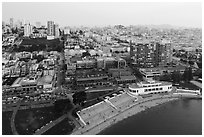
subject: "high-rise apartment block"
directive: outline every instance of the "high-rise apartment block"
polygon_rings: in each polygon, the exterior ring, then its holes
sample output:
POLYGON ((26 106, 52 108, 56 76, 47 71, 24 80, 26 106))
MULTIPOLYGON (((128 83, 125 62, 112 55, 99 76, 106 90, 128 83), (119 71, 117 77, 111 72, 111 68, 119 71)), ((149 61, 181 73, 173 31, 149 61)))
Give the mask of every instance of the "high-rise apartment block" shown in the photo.
POLYGON ((164 40, 159 43, 156 43, 156 49, 155 54, 156 52, 155 57, 156 66, 164 66, 168 64, 166 63, 170 63, 172 60, 172 46, 170 42, 171 41, 164 40))
POLYGON ((59 37, 59 26, 60 25, 56 24, 54 26, 55 31, 54 35, 56 38, 59 37))
POLYGON ((164 66, 171 62, 172 60, 172 46, 170 42, 171 41, 164 40, 160 42, 139 42, 133 47, 131 43, 130 55, 131 53, 131 55, 138 67, 147 68, 153 67, 164 66), (134 55, 132 49, 135 48, 135 50, 134 55))
POLYGON ((12 18, 10 18, 10 27, 13 28, 14 26, 14 19, 12 18))
POLYGON ((47 33, 48 37, 46 38, 51 39, 58 38, 59 36, 59 25, 58 24, 54 24, 54 21, 48 21, 47 24, 47 33))
POLYGON ((152 43, 137 43, 136 48, 135 60, 138 66, 143 67, 154 67, 155 65, 154 57, 155 45, 152 43))
POLYGON ((48 21, 47 24, 47 35, 50 36, 54 36, 55 31, 54 26, 54 21, 48 21))
POLYGON ((30 24, 25 24, 24 27, 24 35, 25 37, 29 37, 32 33, 33 32, 32 27, 30 24))

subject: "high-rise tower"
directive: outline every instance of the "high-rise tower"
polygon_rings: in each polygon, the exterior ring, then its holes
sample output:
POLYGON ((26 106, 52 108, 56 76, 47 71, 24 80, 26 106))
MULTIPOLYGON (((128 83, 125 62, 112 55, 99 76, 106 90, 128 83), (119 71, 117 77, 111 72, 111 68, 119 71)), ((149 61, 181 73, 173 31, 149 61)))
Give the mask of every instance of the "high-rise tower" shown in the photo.
POLYGON ((50 36, 54 36, 55 31, 54 26, 54 21, 48 21, 47 24, 47 35, 50 36))

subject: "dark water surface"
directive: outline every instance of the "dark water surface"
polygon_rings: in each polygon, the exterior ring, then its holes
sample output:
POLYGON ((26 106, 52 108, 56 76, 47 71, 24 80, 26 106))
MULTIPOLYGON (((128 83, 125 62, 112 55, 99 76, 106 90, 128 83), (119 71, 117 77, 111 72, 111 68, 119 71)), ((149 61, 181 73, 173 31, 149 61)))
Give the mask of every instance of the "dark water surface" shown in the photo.
POLYGON ((9 112, 3 112, 2 115, 2 135, 12 135, 13 134, 12 131, 10 124, 11 123, 10 119, 11 121, 12 113, 14 112, 11 111, 7 111, 9 112))
POLYGON ((98 134, 103 135, 201 135, 202 133, 202 100, 192 99, 181 99, 179 100, 160 105, 150 109, 147 111, 145 111, 121 121, 98 134))

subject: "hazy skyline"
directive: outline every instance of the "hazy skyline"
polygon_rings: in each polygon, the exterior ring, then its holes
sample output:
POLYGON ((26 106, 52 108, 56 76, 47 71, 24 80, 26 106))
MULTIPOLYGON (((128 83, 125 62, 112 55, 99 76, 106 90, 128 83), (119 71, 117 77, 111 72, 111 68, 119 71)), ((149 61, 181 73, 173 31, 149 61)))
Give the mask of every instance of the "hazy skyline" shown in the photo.
POLYGON ((149 25, 151 24, 156 25, 167 24, 175 26, 194 27, 202 28, 202 4, 198 2, 176 2, 172 3, 168 2, 151 2, 153 3, 147 2, 144 3, 140 2, 84 2, 76 2, 78 3, 70 2, 15 2, 2 2, 2 18, 4 22, 9 22, 9 18, 14 18, 15 23, 18 19, 23 20, 27 20, 34 24, 39 21, 40 21, 42 25, 46 25, 47 20, 52 20, 60 25, 60 27, 65 26, 100 26, 115 25, 119 24, 127 26, 128 25, 149 25))

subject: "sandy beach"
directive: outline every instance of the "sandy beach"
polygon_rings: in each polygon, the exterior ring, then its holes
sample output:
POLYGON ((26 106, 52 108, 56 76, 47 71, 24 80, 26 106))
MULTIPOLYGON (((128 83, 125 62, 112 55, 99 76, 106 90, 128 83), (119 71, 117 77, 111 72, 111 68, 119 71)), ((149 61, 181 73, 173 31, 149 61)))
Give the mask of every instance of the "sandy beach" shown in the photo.
POLYGON ((137 101, 131 105, 127 106, 128 107, 123 110, 124 111, 120 111, 111 117, 102 121, 101 123, 97 124, 92 123, 92 125, 91 126, 87 125, 83 127, 81 127, 77 130, 72 133, 74 135, 95 135, 99 133, 106 128, 113 125, 114 124, 129 117, 137 114, 142 111, 144 111, 150 108, 158 105, 161 104, 172 101, 179 99, 180 98, 175 97, 171 98, 173 97, 170 95, 165 95, 163 96, 155 96, 147 98, 142 99, 138 99, 138 101, 137 101))

